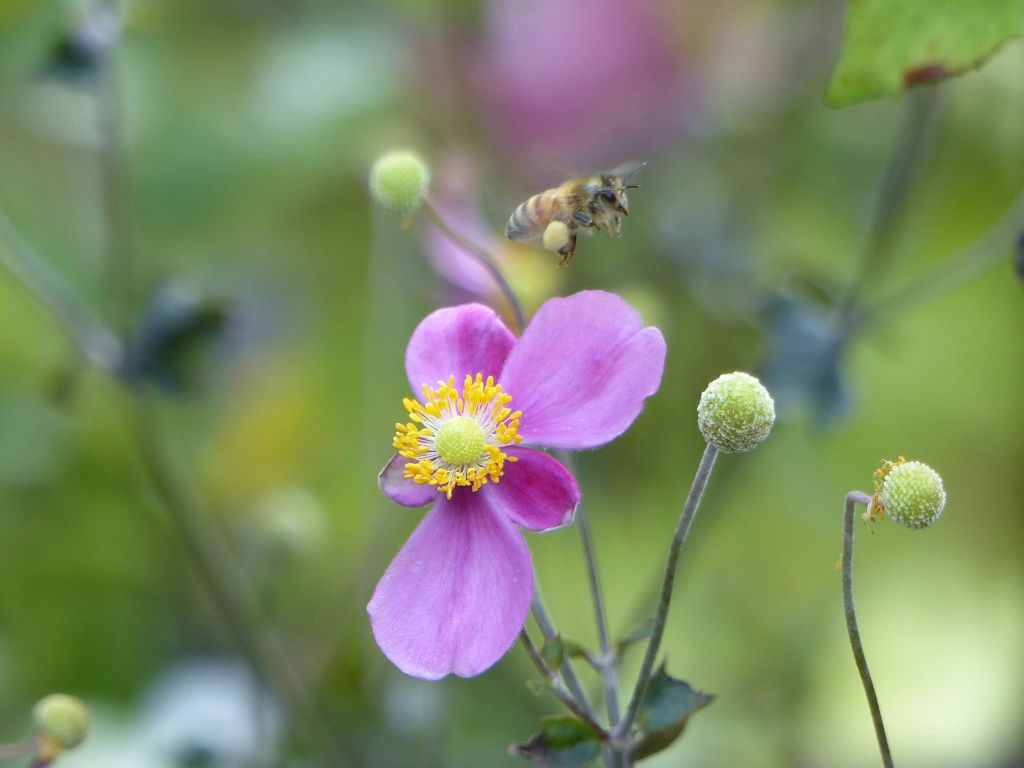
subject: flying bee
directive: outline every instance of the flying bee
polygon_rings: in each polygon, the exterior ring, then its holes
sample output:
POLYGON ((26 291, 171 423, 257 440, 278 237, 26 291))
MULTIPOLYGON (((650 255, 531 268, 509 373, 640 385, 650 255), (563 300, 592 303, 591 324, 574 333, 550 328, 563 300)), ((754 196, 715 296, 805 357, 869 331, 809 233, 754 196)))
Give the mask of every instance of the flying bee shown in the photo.
POLYGON ((646 164, 641 162, 626 164, 606 173, 567 180, 557 187, 532 196, 514 210, 506 226, 506 237, 514 242, 543 238, 545 246, 557 251, 561 255, 560 266, 568 264, 574 256, 578 232, 590 234, 602 229, 608 236, 621 236, 621 218, 628 215, 628 203, 626 190, 639 187, 626 182, 646 164), (548 234, 549 227, 557 222, 565 225, 565 231, 558 226, 552 227, 554 235, 548 234))

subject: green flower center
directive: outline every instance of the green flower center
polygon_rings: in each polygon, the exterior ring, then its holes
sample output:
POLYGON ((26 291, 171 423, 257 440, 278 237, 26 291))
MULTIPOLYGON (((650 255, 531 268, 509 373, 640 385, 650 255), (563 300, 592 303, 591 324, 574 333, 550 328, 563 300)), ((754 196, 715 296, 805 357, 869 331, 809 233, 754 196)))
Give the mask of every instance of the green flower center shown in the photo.
POLYGON ((483 456, 486 443, 486 436, 482 427, 475 419, 465 416, 453 416, 445 421, 438 430, 435 437, 435 449, 442 460, 452 465, 462 465, 474 463, 483 456))

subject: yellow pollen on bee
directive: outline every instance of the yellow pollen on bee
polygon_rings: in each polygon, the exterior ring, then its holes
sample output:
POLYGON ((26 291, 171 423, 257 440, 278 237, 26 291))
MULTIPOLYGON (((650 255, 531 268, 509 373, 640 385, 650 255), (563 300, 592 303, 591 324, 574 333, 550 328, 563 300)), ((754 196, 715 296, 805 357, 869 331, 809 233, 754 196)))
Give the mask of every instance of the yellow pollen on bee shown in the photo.
POLYGON ((506 454, 501 448, 523 442, 518 434, 521 412, 511 410, 508 406, 512 399, 491 376, 485 378, 479 373, 475 376, 466 376, 461 390, 456 388, 454 375, 445 382, 440 380, 436 389, 423 384, 423 402, 412 398, 402 399, 411 421, 397 424, 393 445, 402 456, 410 460, 405 466, 404 476, 419 484, 435 486, 450 499, 455 487, 464 486, 475 492, 488 482, 497 483, 503 475, 505 462, 516 462, 516 457, 506 454))

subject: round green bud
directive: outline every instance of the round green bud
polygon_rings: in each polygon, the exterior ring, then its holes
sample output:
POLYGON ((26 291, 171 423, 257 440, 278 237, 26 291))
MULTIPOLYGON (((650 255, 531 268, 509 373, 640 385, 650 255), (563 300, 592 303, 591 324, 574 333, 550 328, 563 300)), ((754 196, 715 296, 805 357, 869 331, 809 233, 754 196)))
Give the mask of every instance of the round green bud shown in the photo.
POLYGON ((739 453, 751 450, 766 439, 773 425, 775 417, 774 403, 768 392, 758 379, 743 372, 733 372, 721 376, 709 384, 701 396, 697 411, 699 429, 707 442, 724 453, 739 453))
POLYGON ((387 153, 378 158, 371 168, 369 175, 369 186, 372 197, 383 207, 403 215, 413 214, 422 204, 430 182, 429 168, 423 158, 416 152, 409 150, 396 150, 387 153))
POLYGON ((49 695, 37 702, 33 709, 33 717, 43 739, 61 750, 73 749, 81 744, 87 736, 90 729, 91 720, 88 708, 80 699, 66 694, 57 693, 49 695))
POLYGON ((909 529, 922 529, 930 526, 938 519, 945 505, 946 497, 941 478, 937 472, 930 467, 918 461, 911 461, 894 466, 884 478, 879 496, 885 514, 891 519, 909 529))

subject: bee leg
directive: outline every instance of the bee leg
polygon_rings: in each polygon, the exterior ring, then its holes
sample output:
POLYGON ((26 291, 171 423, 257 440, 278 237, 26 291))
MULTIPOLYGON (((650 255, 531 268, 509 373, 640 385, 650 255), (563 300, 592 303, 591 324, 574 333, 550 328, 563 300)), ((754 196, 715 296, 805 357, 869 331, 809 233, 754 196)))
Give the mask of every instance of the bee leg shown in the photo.
POLYGON ((562 257, 559 263, 560 267, 568 265, 573 258, 577 240, 577 234, 574 232, 570 232, 569 241, 558 252, 562 257))

